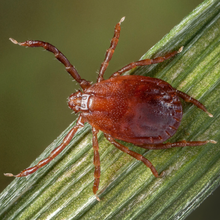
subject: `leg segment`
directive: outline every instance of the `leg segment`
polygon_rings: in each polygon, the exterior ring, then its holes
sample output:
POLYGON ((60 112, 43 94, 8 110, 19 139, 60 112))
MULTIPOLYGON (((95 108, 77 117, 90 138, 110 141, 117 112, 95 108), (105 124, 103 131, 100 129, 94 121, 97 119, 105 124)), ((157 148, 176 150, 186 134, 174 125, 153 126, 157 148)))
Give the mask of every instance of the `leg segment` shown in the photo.
POLYGON ((163 149, 167 149, 176 147, 180 147, 191 146, 191 147, 204 145, 208 143, 211 143, 216 144, 217 142, 213 140, 201 141, 188 141, 182 140, 184 141, 181 141, 173 143, 166 143, 162 144, 164 143, 158 144, 152 144, 140 146, 139 147, 152 150, 163 149))
POLYGON ((11 38, 8 38, 15 44, 17 44, 21 46, 34 47, 42 47, 51 52, 54 53, 55 57, 62 63, 63 63, 65 67, 67 72, 79 83, 83 90, 89 87, 90 87, 90 82, 83 79, 81 79, 81 78, 77 71, 65 56, 65 55, 60 52, 57 48, 49 43, 41 41, 35 40, 30 40, 20 43, 15 40, 11 38))
POLYGON ((80 127, 81 129, 84 125, 84 123, 82 118, 81 115, 77 121, 76 125, 72 128, 63 140, 63 142, 56 148, 52 151, 48 157, 43 160, 41 160, 38 164, 33 167, 28 168, 24 170, 20 173, 16 175, 14 175, 10 173, 6 173, 4 174, 5 176, 14 177, 21 177, 26 176, 35 172, 40 168, 46 165, 47 164, 61 152, 69 143, 72 139, 75 134, 80 127))
POLYGON ((119 70, 113 74, 112 74, 110 78, 119 76, 123 73, 136 67, 139 66, 151 65, 152 64, 164 62, 165 60, 169 59, 179 53, 183 50, 183 47, 181 47, 178 51, 174 51, 170 53, 169 53, 162 57, 158 57, 153 59, 148 59, 142 60, 135 62, 129 64, 119 70))
POLYGON ((142 156, 142 155, 130 150, 126 147, 120 144, 113 139, 115 138, 113 138, 109 135, 105 134, 105 136, 109 142, 113 144, 115 147, 124 152, 128 154, 138 160, 142 161, 147 167, 151 169, 151 171, 156 178, 161 177, 162 177, 163 173, 162 173, 159 175, 156 169, 149 160, 142 156))
POLYGON ((209 117, 213 117, 213 115, 207 111, 206 107, 201 103, 197 100, 191 97, 187 94, 178 90, 176 90, 178 96, 181 97, 184 101, 189 102, 190 102, 195 105, 199 108, 201 109, 209 115, 209 117))
POLYGON ((98 149, 99 151, 98 142, 97 135, 98 131, 94 127, 92 131, 93 133, 93 137, 92 142, 93 142, 94 158, 94 162, 93 162, 95 167, 94 176, 95 180, 94 178, 93 192, 95 195, 97 200, 100 201, 99 197, 96 194, 98 190, 99 186, 100 178, 100 159, 98 149))
POLYGON ((120 26, 123 21, 124 21, 125 17, 124 17, 119 21, 120 22, 116 24, 114 32, 114 35, 111 41, 110 47, 106 52, 104 61, 101 65, 98 76, 98 78, 97 82, 99 82, 103 80, 104 80, 103 77, 104 73, 106 70, 109 63, 111 59, 118 42, 120 34, 121 27, 120 26))

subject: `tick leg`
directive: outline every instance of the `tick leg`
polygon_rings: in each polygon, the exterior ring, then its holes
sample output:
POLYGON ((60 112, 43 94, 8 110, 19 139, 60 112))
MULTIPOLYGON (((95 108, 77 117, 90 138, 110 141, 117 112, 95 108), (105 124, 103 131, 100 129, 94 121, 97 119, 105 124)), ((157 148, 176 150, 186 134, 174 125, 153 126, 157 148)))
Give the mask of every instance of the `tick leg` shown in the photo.
POLYGON ((76 125, 72 128, 63 140, 63 142, 56 148, 52 151, 48 157, 43 160, 41 160, 38 164, 33 167, 28 168, 24 170, 20 173, 16 175, 14 175, 10 173, 6 173, 4 174, 5 176, 14 177, 21 177, 26 176, 35 172, 40 168, 46 165, 47 164, 61 152, 69 143, 72 139, 75 134, 80 127, 81 129, 84 125, 84 122, 81 115, 77 121, 76 125))
POLYGON ((209 117, 213 117, 213 115, 207 111, 206 107, 201 103, 197 100, 193 98, 187 94, 178 90, 176 90, 178 96, 182 98, 184 101, 189 102, 190 102, 195 105, 199 108, 201 109, 209 115, 209 117))
POLYGON ((139 66, 151 65, 152 64, 164 62, 165 60, 169 59, 179 53, 182 52, 183 48, 182 46, 178 51, 174 51, 170 53, 169 53, 162 57, 158 57, 153 59, 147 59, 134 62, 131 63, 122 68, 113 74, 112 74, 110 78, 119 76, 123 73, 136 67, 139 66))
POLYGON ((95 180, 94 178, 93 192, 95 195, 97 200, 100 201, 99 197, 96 194, 98 190, 99 186, 100 178, 100 158, 98 150, 99 150, 98 141, 97 137, 98 129, 97 131, 94 127, 92 131, 93 133, 93 137, 92 142, 93 142, 94 158, 94 162, 93 162, 95 167, 94 176, 95 180))
POLYGON ((181 141, 173 143, 170 143, 152 144, 139 146, 139 147, 147 149, 155 150, 158 149, 167 149, 177 147, 181 147, 190 146, 192 147, 197 146, 204 145, 208 143, 211 143, 216 144, 217 142, 213 140, 201 141, 188 141, 182 140, 184 141, 181 141))
POLYGON ((120 34, 121 27, 120 26, 123 21, 124 21, 125 17, 124 17, 119 21, 120 22, 116 24, 114 31, 114 35, 111 41, 110 47, 106 52, 104 61, 101 65, 98 76, 97 82, 99 82, 103 80, 104 80, 103 77, 104 73, 106 70, 111 59, 115 49, 118 43, 119 38, 120 34))
POLYGON ((62 63, 63 63, 65 67, 67 72, 78 82, 83 90, 89 87, 90 87, 90 82, 83 79, 81 79, 81 78, 77 71, 65 56, 64 54, 59 51, 56 47, 49 43, 41 41, 35 40, 29 40, 21 43, 11 38, 8 38, 15 44, 17 44, 21 46, 34 47, 42 47, 51 52, 54 53, 55 57, 62 63))
POLYGON ((124 152, 128 154, 138 160, 142 161, 147 167, 151 169, 151 171, 156 178, 161 177, 162 177, 163 173, 162 173, 159 175, 156 169, 149 160, 142 156, 142 155, 130 150, 126 147, 115 141, 114 138, 113 138, 109 135, 105 134, 105 136, 109 142, 113 144, 115 147, 124 152))

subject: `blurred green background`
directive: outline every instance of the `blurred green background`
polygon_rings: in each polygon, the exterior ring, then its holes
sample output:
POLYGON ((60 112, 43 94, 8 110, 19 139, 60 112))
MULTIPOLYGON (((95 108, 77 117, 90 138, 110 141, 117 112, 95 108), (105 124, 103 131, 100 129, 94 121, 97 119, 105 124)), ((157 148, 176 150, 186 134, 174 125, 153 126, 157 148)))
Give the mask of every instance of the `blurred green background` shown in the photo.
MULTIPOLYGON (((47 41, 57 46, 69 59, 83 78, 95 82, 100 65, 104 58, 105 51, 109 46, 115 24, 119 21, 121 17, 126 16, 125 22, 123 22, 120 40, 115 53, 106 73, 106 78, 113 72, 130 62, 138 60, 146 51, 158 41, 195 8, 203 0, 138 0, 134 1, 116 0, 107 1, 87 0, 82 1, 70 0, 56 1, 52 0, 42 1, 22 1, 0 0, 0 92, 0 139, 1 143, 0 164, 0 188, 1 192, 13 179, 2 176, 4 172, 11 172, 16 174, 28 166, 76 117, 67 106, 67 97, 79 87, 65 71, 64 67, 56 60, 53 55, 41 48, 27 49, 12 44, 7 38, 12 37, 21 42, 30 39, 47 41)), ((217 205, 219 201, 220 189, 211 196, 195 211, 187 219, 205 219, 218 219, 214 216, 218 213, 217 205)))

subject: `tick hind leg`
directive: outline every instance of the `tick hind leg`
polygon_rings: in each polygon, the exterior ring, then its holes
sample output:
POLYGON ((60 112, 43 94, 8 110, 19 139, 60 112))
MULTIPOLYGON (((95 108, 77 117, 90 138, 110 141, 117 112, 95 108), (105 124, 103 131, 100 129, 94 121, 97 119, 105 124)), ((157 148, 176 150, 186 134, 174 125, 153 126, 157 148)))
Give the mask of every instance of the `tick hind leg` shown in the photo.
POLYGON ((142 161, 147 167, 151 169, 151 171, 156 178, 161 177, 163 176, 163 172, 159 175, 156 169, 149 160, 142 156, 142 155, 130 150, 128 150, 130 149, 121 144, 115 141, 116 140, 109 135, 105 134, 106 139, 111 143, 117 148, 122 151, 128 154, 138 160, 142 161))
POLYGON ((209 115, 209 117, 213 117, 213 115, 207 111, 206 107, 201 103, 197 100, 193 98, 187 94, 178 90, 176 90, 178 96, 184 100, 184 101, 189 102, 190 102, 195 105, 199 108, 201 109, 209 115))
POLYGON ((52 151, 48 157, 43 160, 41 160, 38 164, 33 167, 28 168, 24 170, 20 173, 16 175, 14 175, 10 173, 6 173, 4 174, 5 176, 14 177, 21 177, 26 176, 35 172, 40 168, 44 166, 50 162, 53 159, 68 145, 79 128, 82 128, 84 125, 84 123, 82 118, 81 115, 77 121, 76 125, 72 128, 63 140, 63 142, 56 148, 52 151))
MULTIPOLYGON (((116 140, 109 135, 105 134, 105 136, 109 142, 113 144, 115 147, 124 152, 128 154, 138 160, 142 161, 147 167, 151 169, 151 171, 156 178, 161 177, 164 175, 164 172, 163 172, 159 175, 156 169, 149 160, 142 156, 142 155, 130 150, 126 147, 115 141, 116 140)), ((215 144, 217 142, 213 140, 208 140, 210 141, 182 141, 173 143, 157 144, 147 145, 143 146, 139 146, 139 147, 147 149, 166 149, 175 147, 179 147, 192 146, 204 145, 210 142, 211 143, 215 144)))
POLYGON ((94 154, 94 162, 93 162, 95 167, 94 176, 95 180, 94 178, 93 192, 95 195, 97 200, 100 201, 99 197, 96 194, 98 190, 99 186, 100 178, 100 158, 98 150, 99 150, 97 134, 98 132, 99 131, 95 129, 94 127, 92 131, 93 133, 93 139, 92 139, 94 154))
POLYGON ((112 74, 110 78, 119 76, 125 72, 134 68, 138 66, 142 66, 154 64, 164 62, 164 61, 169 59, 179 53, 182 52, 183 48, 182 46, 178 51, 174 51, 170 53, 169 53, 162 57, 158 57, 153 59, 146 59, 134 62, 131 63, 122 68, 113 74, 112 74))
POLYGON ((168 143, 154 144, 150 144, 139 146, 139 147, 152 150, 167 149, 177 147, 182 147, 191 146, 191 147, 204 145, 208 143, 211 143, 216 144, 217 142, 213 140, 201 141, 186 141, 185 140, 181 141, 172 143, 168 143))

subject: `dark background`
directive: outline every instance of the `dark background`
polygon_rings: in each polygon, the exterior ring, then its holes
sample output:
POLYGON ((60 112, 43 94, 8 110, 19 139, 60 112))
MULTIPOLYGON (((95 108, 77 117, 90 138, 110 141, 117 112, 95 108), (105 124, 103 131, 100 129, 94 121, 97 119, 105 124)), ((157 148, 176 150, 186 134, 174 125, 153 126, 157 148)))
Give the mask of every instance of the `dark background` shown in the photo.
MULTIPOLYGON (((21 1, 1 0, 0 5, 0 139, 1 143, 0 164, 0 190, 4 189, 12 179, 2 176, 4 172, 18 173, 29 165, 76 117, 67 106, 67 97, 79 87, 65 71, 64 67, 56 60, 53 55, 41 48, 36 49, 20 47, 11 43, 7 38, 12 37, 19 41, 31 39, 47 41, 57 46, 70 60, 76 67, 82 77, 94 82, 97 76, 96 72, 104 58, 105 51, 109 46, 115 24, 119 21, 121 17, 126 16, 125 22, 123 22, 121 36, 118 46, 105 76, 109 76, 113 72, 130 62, 138 60, 144 53, 167 33, 195 8, 203 0, 138 0, 134 1, 116 0, 107 1, 87 0, 80 1, 72 0, 55 1, 50 0, 44 1, 35 1, 25 0, 21 1)), ((186 220, 197 219, 217 219, 219 197, 220 189, 211 196, 194 212, 186 220)))

